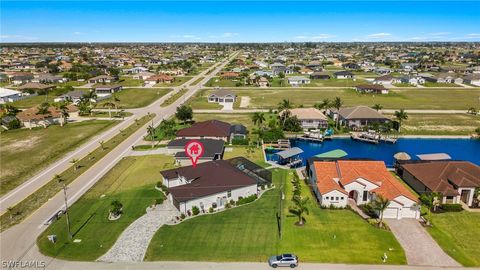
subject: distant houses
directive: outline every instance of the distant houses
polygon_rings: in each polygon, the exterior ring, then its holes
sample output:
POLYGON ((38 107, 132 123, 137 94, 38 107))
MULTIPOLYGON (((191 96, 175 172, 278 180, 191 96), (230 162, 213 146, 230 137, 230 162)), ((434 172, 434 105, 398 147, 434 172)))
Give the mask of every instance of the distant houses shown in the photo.
POLYGON ((361 84, 363 85, 359 85, 355 86, 356 91, 360 93, 365 93, 384 94, 388 94, 389 92, 387 88, 380 84, 361 84))
POLYGON ((10 89, 0 87, 0 104, 6 104, 4 103, 14 102, 18 100, 20 100, 26 97, 21 91, 18 91, 10 89))
POLYGON ((289 84, 295 87, 296 86, 298 86, 306 84, 310 84, 311 82, 311 80, 309 78, 301 76, 293 76, 288 78, 287 80, 289 84))
MULTIPOLYGON (((48 107, 48 112, 44 114, 39 112, 39 107, 33 107, 22 111, 17 114, 16 117, 21 123, 25 127, 31 129, 37 127, 42 127, 46 128, 48 126, 53 124, 57 124, 64 125, 65 123, 65 118, 64 118, 61 110, 55 107, 52 106, 48 107)), ((74 105, 67 105, 68 113, 69 113, 71 117, 78 116, 78 108, 74 105)))
POLYGON ((334 78, 339 79, 354 79, 355 77, 356 76, 352 73, 348 71, 338 71, 340 72, 336 72, 333 74, 334 78))

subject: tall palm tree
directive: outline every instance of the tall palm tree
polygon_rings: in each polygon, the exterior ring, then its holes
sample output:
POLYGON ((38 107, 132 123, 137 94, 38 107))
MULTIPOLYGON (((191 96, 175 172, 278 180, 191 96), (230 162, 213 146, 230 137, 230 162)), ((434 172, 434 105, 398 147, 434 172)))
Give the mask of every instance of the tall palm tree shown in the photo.
POLYGON ((260 127, 262 126, 265 121, 265 117, 264 113, 260 112, 255 112, 252 116, 252 122, 256 125, 260 127))
POLYGON ((402 123, 403 120, 407 120, 408 119, 408 115, 407 114, 404 110, 405 109, 400 109, 402 110, 396 111, 395 110, 394 115, 399 123, 398 131, 400 131, 402 123))
POLYGON ((325 110, 330 108, 331 104, 331 103, 330 99, 326 98, 321 101, 323 102, 321 102, 319 107, 321 107, 318 109, 323 109, 325 110))
POLYGON ((117 106, 112 102, 107 102, 103 104, 105 105, 104 106, 108 108, 109 110, 108 109, 109 114, 109 118, 112 118, 111 114, 111 110, 117 106))
POLYGON ((383 221, 384 211, 386 210, 390 203, 390 200, 380 195, 379 194, 373 202, 373 208, 379 212, 380 221, 379 223, 379 227, 382 227, 383 225, 383 221))
POLYGON ((59 108, 61 112, 61 115, 63 119, 62 125, 61 123, 62 127, 63 125, 63 121, 66 124, 67 124, 68 117, 70 116, 69 114, 69 110, 66 104, 64 103, 62 103, 59 108))
POLYGON ((339 111, 343 105, 343 100, 339 97, 335 97, 331 104, 331 106, 335 108, 337 111, 336 126, 338 129, 339 117, 339 111))
POLYGON ((383 106, 379 104, 375 104, 371 107, 378 112, 378 111, 383 109, 383 106))
POLYGON ((120 100, 114 92, 113 94, 113 98, 116 111, 118 108, 118 104, 120 101, 120 100))
POLYGON ((287 99, 283 99, 278 105, 278 109, 279 111, 286 110, 293 108, 293 103, 289 102, 291 101, 287 99))
POLYGON ((303 198, 299 196, 294 196, 293 200, 294 206, 293 206, 289 208, 289 212, 290 212, 298 217, 298 223, 296 223, 300 226, 304 225, 304 214, 308 215, 309 214, 309 210, 308 206, 309 198, 303 198))
POLYGON ((150 125, 147 128, 147 132, 149 136, 150 134, 152 144, 152 148, 154 148, 154 141, 155 129, 153 125, 154 124, 150 125))

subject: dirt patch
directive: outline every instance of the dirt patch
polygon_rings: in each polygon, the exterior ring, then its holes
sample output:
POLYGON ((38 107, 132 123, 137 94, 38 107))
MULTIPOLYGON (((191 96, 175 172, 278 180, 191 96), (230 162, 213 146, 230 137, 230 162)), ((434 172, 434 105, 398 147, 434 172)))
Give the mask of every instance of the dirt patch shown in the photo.
POLYGON ((29 138, 21 140, 13 140, 9 143, 5 144, 2 143, 2 150, 7 152, 12 151, 16 151, 20 150, 21 151, 27 150, 34 147, 35 144, 41 139, 40 136, 33 136, 29 138))
POLYGON ((239 107, 242 108, 246 108, 250 105, 250 101, 252 99, 248 96, 243 96, 242 95, 241 100, 239 107))

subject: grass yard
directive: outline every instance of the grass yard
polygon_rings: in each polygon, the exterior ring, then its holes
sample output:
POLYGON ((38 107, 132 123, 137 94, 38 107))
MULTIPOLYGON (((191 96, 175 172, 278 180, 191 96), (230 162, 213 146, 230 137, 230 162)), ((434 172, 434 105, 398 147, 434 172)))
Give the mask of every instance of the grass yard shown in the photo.
POLYGON ((463 212, 435 214, 432 215, 432 221, 433 227, 427 229, 431 235, 448 255, 465 266, 480 266, 480 252, 479 248, 480 230, 479 226, 480 222, 480 213, 472 213, 464 211, 463 212))
MULTIPOLYGON (((480 115, 458 114, 408 114, 408 119, 403 121, 401 134, 408 135, 471 135, 476 128, 480 127, 480 115)), ((393 116, 389 115, 393 118, 393 116)))
MULTIPOLYGON (((139 108, 147 106, 163 96, 168 93, 172 89, 160 89, 138 88, 129 88, 116 93, 116 97, 120 100, 119 107, 126 109, 133 108, 139 108)), ((113 98, 111 97, 109 98, 98 102, 98 108, 105 108, 105 103, 109 102, 113 102, 113 98)))
MULTIPOLYGON (((273 177, 276 188, 266 193, 257 201, 251 204, 212 215, 199 216, 174 226, 164 226, 155 235, 151 242, 145 258, 150 261, 161 260, 222 261, 251 261, 264 262, 270 255, 286 252, 292 252, 299 256, 301 261, 312 262, 321 262, 364 263, 380 264, 383 253, 387 252, 389 259, 387 263, 392 264, 405 264, 406 260, 403 251, 390 232, 375 228, 348 210, 327 210, 321 209, 312 201, 310 207, 310 215, 306 217, 308 223, 303 227, 298 227, 293 224, 296 220, 287 213, 291 194, 291 175, 289 171, 273 169, 273 177), (280 208, 281 188, 286 185, 286 199, 282 209, 284 217, 282 239, 279 238, 276 217, 277 212, 280 208), (354 242, 356 248, 351 248, 354 242), (393 248, 392 252, 387 250, 393 248)), ((310 194, 304 184, 304 194, 310 194)))
POLYGON ((388 256, 387 264, 406 264, 406 259, 403 250, 391 232, 379 229, 367 223, 356 214, 349 210, 329 210, 319 208, 314 198, 307 185, 302 180, 302 195, 310 198, 309 208, 310 214, 305 217, 306 221, 305 226, 299 227, 294 224, 299 218, 290 214, 288 208, 291 204, 291 198, 293 195, 293 188, 291 182, 287 181, 285 193, 286 195, 285 206, 283 210, 284 220, 282 224, 283 230, 282 239, 280 242, 280 250, 294 253, 299 256, 301 260, 312 262, 347 263, 374 264, 382 264, 381 257, 385 251, 388 256), (390 247, 394 250, 389 251, 390 247), (351 245, 355 245, 354 249, 351 245))
POLYGON ((253 127, 254 127, 252 120, 251 121, 253 113, 237 113, 233 114, 227 113, 222 114, 220 113, 216 114, 202 113, 194 113, 194 115, 193 120, 197 122, 205 121, 210 120, 218 120, 230 123, 231 124, 241 124, 245 126, 251 132, 253 127))
POLYGON ((200 89, 202 90, 197 91, 197 93, 187 101, 187 104, 191 106, 194 109, 220 109, 224 106, 217 104, 219 103, 210 103, 207 101, 208 97, 209 94, 215 90, 200 89))
POLYGON ((320 80, 316 79, 311 81, 311 84, 305 85, 312 87, 312 86, 327 87, 352 87, 366 82, 365 80, 361 79, 354 79, 356 80, 348 79, 338 79, 331 77, 333 78, 331 78, 327 80, 320 80))
POLYGON ((163 107, 167 106, 171 104, 176 101, 176 100, 184 95, 188 90, 185 88, 183 88, 177 91, 177 92, 166 99, 160 106, 163 107))
MULTIPOLYGON (((122 130, 122 131, 105 142, 87 155, 78 160, 75 167, 73 165, 68 168, 59 174, 59 176, 64 182, 67 185, 75 180, 80 175, 93 166, 96 162, 104 157, 113 149, 121 143, 132 134, 151 120, 156 114, 151 114, 141 118, 135 123, 122 130)), ((19 223, 23 220, 61 190, 61 186, 53 179, 20 202, 12 207, 10 212, 5 213, 0 216, 0 232, 5 230, 14 225, 19 223)))
POLYGON ((218 77, 212 77, 205 85, 205 86, 210 87, 236 87, 239 82, 243 85, 243 83, 239 80, 222 79, 218 77))
POLYGON ((124 87, 133 87, 142 86, 144 80, 134 79, 131 77, 121 77, 118 83, 124 87))
POLYGON ((190 86, 196 85, 197 84, 201 82, 204 78, 205 77, 199 77, 199 78, 190 84, 190 86))
POLYGON ((117 121, 95 120, 90 120, 76 123, 70 123, 62 127, 58 125, 53 125, 46 128, 36 128, 32 130, 22 129, 12 130, 2 133, 0 140, 2 146, 0 149, 0 158, 2 162, 0 177, 1 187, 0 194, 4 194, 16 187, 48 165, 54 162, 62 156, 87 141, 92 137, 117 124, 117 121))
POLYGON ((423 86, 428 87, 460 87, 462 86, 452 83, 445 83, 429 82, 425 82, 423 85, 423 86))
MULTIPOLYGON (((344 107, 360 105, 372 106, 377 103, 382 105, 386 109, 453 109, 466 110, 470 107, 478 107, 478 100, 480 96, 480 88, 464 89, 450 89, 440 88, 430 89, 426 88, 418 89, 400 89, 390 90, 390 94, 384 95, 361 94, 352 89, 320 89, 298 88, 289 88, 263 89, 254 88, 250 89, 232 89, 240 99, 243 95, 251 98, 249 108, 276 108, 282 99, 289 99, 296 106, 302 105, 306 107, 310 107, 326 98, 333 99, 337 96, 341 98, 344 102, 344 107)), ((203 90, 193 97, 190 102, 191 106, 195 109, 214 109, 220 107, 216 104, 207 103, 207 97, 213 90, 203 90)))
POLYGON ((183 84, 193 78, 193 76, 175 76, 175 81, 171 83, 159 83, 154 86, 156 87, 168 87, 179 86, 183 84))
POLYGON ((65 224, 65 218, 63 217, 55 222, 44 232, 39 236, 37 243, 42 253, 49 256, 63 259, 78 260, 94 260, 105 253, 115 242, 123 230, 129 226, 132 222, 144 214, 146 208, 152 204, 155 199, 164 198, 163 194, 154 188, 156 182, 161 180, 160 170, 173 168, 173 160, 172 156, 154 155, 150 156, 128 157, 123 159, 98 182, 78 201, 69 209, 72 231, 75 239, 82 239, 81 243, 74 243, 68 240, 65 224), (118 199, 123 205, 123 214, 118 221, 108 221, 108 215, 111 201, 118 199), (57 234, 58 240, 56 244, 49 242, 46 236, 51 234, 57 234))
POLYGON ((226 148, 230 148, 232 150, 230 151, 225 151, 224 154, 224 159, 228 159, 236 157, 244 157, 250 160, 263 167, 268 167, 272 166, 270 164, 265 162, 264 159, 263 153, 261 148, 254 148, 252 153, 248 151, 246 146, 226 146, 226 148))
POLYGON ((43 95, 36 95, 38 96, 33 96, 27 97, 21 100, 20 100, 10 103, 13 106, 19 108, 28 108, 35 107, 45 102, 52 103, 53 103, 56 96, 52 95, 47 95, 49 96, 43 95))

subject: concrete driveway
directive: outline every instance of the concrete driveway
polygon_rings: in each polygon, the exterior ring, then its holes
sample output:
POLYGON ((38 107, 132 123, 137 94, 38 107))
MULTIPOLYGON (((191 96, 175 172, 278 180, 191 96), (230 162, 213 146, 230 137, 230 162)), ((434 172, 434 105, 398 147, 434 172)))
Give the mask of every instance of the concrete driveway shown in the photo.
POLYGON ((447 255, 420 224, 417 220, 404 218, 400 220, 394 219, 385 219, 386 222, 404 250, 406 255, 408 265, 431 266, 439 266, 444 267, 449 266, 460 266, 460 264, 447 255))

